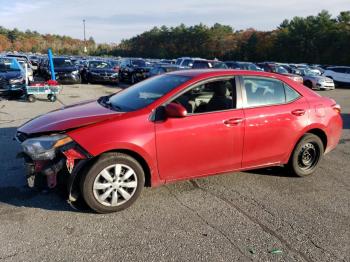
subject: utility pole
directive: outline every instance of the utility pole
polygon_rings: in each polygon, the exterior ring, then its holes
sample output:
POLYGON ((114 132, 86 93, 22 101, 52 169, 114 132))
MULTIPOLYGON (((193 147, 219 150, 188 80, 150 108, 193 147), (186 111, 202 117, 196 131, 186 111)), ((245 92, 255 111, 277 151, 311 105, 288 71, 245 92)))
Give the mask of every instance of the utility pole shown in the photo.
POLYGON ((87 53, 86 38, 86 34, 85 23, 85 19, 83 19, 83 23, 84 37, 84 53, 87 53))

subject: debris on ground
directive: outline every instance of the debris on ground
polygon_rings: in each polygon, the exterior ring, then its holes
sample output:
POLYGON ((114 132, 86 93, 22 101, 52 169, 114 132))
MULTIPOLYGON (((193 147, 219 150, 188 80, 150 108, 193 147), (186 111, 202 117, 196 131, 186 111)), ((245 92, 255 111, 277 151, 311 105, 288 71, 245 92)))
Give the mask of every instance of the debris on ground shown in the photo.
POLYGON ((278 249, 273 249, 269 251, 269 253, 274 254, 281 254, 284 252, 282 250, 278 249))

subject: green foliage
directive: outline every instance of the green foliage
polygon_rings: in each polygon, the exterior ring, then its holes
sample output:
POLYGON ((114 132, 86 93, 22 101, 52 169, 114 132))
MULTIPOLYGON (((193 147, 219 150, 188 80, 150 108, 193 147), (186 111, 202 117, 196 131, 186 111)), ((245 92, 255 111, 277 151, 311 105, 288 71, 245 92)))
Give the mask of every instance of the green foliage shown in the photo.
MULTIPOLYGON (((350 11, 344 11, 334 18, 326 11, 322 11, 317 16, 295 17, 290 20, 284 20, 275 30, 263 32, 251 29, 236 31, 230 26, 217 23, 210 27, 201 23, 193 26, 180 25, 175 27, 169 27, 165 26, 157 27, 129 39, 123 40, 118 45, 102 44, 96 45, 93 37, 87 41, 88 53, 94 55, 109 55, 154 58, 176 58, 182 56, 188 56, 208 58, 212 59, 260 61, 303 62, 327 64, 350 64, 350 11)), ((9 30, 0 26, 0 51, 7 51, 14 50, 18 51, 45 52, 50 46, 56 54, 82 54, 84 42, 67 36, 49 35, 42 35, 35 31, 22 32, 16 29, 9 30)))
POLYGON ((215 58, 227 60, 238 60, 261 61, 265 60, 287 62, 302 62, 332 64, 350 64, 350 11, 341 12, 335 19, 326 11, 322 11, 317 16, 295 17, 291 20, 284 20, 276 30, 265 32, 257 31, 253 29, 234 31, 232 27, 216 23, 211 27, 201 24, 193 26, 186 26, 182 24, 176 27, 156 27, 130 39, 124 40, 110 51, 110 55, 155 58, 175 58, 181 56, 190 56, 208 58, 215 58))
MULTIPOLYGON (((44 35, 40 34, 36 31, 27 30, 24 32, 22 32, 17 29, 9 30, 4 28, 0 26, 0 52, 5 51, 16 51, 31 52, 35 53, 37 52, 46 53, 48 48, 52 48, 55 54, 82 54, 84 49, 84 41, 76 39, 66 36, 52 35, 48 34, 44 35)), ((91 36, 86 43, 86 45, 89 51, 95 51, 96 45, 94 40, 91 36)))

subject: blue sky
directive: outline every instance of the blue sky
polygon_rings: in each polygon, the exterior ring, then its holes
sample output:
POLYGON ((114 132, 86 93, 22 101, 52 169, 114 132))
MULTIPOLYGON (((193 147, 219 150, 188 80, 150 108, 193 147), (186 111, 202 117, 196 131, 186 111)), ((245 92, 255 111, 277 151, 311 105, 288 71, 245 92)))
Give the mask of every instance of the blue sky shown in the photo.
POLYGON ((83 39, 82 20, 86 18, 87 37, 92 36, 98 42, 118 42, 122 39, 131 37, 153 27, 162 25, 173 26, 183 23, 187 25, 202 23, 211 25, 217 22, 230 25, 235 29, 245 29, 251 27, 261 30, 269 30, 274 28, 282 22, 284 18, 290 18, 297 16, 315 15, 323 9, 329 10, 333 15, 337 15, 340 11, 350 10, 350 0, 334 0, 330 1, 312 0, 238 0, 153 0, 70 0, 0 0, 0 25, 8 28, 29 29, 43 33, 62 34, 83 39))

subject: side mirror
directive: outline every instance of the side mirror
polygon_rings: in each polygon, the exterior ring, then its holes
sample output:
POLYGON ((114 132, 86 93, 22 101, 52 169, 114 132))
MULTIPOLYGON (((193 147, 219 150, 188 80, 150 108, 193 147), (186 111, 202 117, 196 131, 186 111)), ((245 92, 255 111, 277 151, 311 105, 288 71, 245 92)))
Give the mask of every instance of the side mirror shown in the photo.
POLYGON ((165 110, 166 116, 170 118, 182 118, 186 116, 187 115, 187 111, 182 105, 175 103, 168 103, 170 104, 166 105, 165 110))

